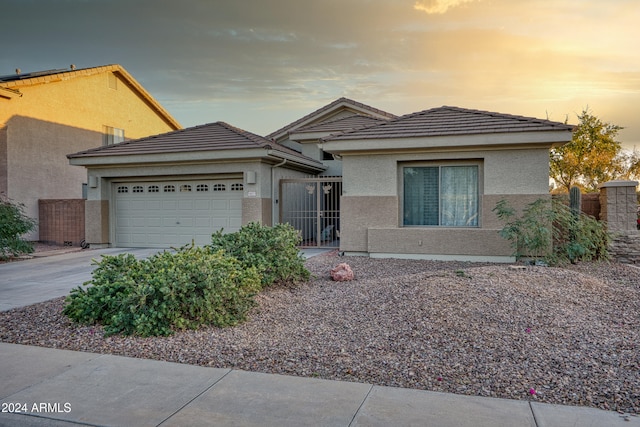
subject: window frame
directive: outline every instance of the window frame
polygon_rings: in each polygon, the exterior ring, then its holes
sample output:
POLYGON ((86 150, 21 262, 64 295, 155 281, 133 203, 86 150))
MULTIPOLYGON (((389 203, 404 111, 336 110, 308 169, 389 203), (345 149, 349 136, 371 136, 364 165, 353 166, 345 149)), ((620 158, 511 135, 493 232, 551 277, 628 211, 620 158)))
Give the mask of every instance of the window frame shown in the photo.
POLYGON ((103 127, 103 146, 108 146, 117 144, 121 143, 125 141, 125 130, 123 129, 113 127, 105 125, 103 127))
POLYGON ((463 160, 444 160, 432 161, 410 162, 399 164, 399 226, 409 228, 424 228, 443 229, 447 228, 466 229, 475 229, 482 228, 482 201, 484 192, 483 185, 484 178, 483 163, 482 159, 467 159, 463 160), (477 204, 476 208, 477 214, 477 223, 474 225, 442 225, 442 189, 441 185, 442 167, 452 167, 450 166, 477 167, 477 204), (439 179, 438 186, 439 197, 438 198, 438 225, 405 225, 404 211, 405 209, 405 188, 404 177, 406 168, 430 168, 437 167, 439 179))

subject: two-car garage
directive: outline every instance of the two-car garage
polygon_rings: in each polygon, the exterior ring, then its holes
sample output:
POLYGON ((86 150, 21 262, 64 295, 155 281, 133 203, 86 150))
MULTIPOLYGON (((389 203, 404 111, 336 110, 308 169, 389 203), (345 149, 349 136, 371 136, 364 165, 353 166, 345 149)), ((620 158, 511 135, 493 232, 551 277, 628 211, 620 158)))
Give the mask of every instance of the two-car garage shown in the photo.
POLYGON ((86 242, 92 247, 141 247, 162 248, 179 247, 190 244, 203 245, 209 244, 213 233, 222 229, 225 233, 238 231, 244 223, 257 222, 269 225, 273 223, 278 200, 276 195, 278 179, 284 176, 294 177, 315 175, 327 169, 322 163, 272 141, 222 122, 217 122, 88 150, 68 155, 71 164, 86 167, 88 174, 85 208, 85 228, 86 242))
POLYGON ((115 244, 119 247, 151 247, 164 248, 180 246, 194 242, 198 245, 208 244, 214 231, 222 229, 226 232, 238 231, 242 224, 242 209, 243 187, 242 179, 228 179, 224 180, 199 180, 114 182, 112 190, 114 195, 115 205, 113 213, 115 217, 115 244))

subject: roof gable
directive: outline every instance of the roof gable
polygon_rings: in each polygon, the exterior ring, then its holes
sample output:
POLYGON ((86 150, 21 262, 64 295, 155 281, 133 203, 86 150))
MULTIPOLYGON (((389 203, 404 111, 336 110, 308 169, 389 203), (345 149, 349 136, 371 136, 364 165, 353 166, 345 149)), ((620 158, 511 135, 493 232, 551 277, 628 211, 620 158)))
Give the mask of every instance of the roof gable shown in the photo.
POLYGON ((18 73, 14 75, 0 76, 0 88, 19 93, 20 88, 30 86, 67 80, 75 78, 110 72, 114 73, 121 78, 154 110, 174 129, 181 129, 182 127, 176 119, 167 111, 121 66, 117 64, 80 69, 73 68, 69 70, 63 69, 58 69, 27 73, 18 73))
POLYGON ((281 139, 290 133, 301 128, 316 125, 327 121, 331 121, 344 117, 343 113, 346 111, 353 115, 367 116, 386 120, 395 118, 398 116, 372 107, 347 98, 342 97, 297 120, 269 134, 266 137, 273 140, 281 139))
POLYGON ((556 131, 573 131, 573 126, 558 122, 528 117, 448 106, 444 106, 405 115, 393 120, 363 129, 325 138, 329 140, 378 139, 460 135, 489 134, 511 132, 556 131))

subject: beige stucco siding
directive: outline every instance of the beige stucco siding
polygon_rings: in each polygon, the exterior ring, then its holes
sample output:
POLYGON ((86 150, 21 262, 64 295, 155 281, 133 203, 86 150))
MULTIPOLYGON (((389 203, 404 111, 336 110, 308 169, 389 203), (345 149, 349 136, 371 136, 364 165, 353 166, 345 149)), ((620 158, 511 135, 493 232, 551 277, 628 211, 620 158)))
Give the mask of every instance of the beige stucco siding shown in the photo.
POLYGON ((509 260, 512 252, 508 242, 498 235, 503 225, 492 210, 501 199, 506 199, 516 208, 521 209, 538 198, 548 198, 548 147, 529 147, 525 149, 493 149, 438 152, 343 155, 344 189, 341 201, 342 226, 341 235, 341 250, 350 253, 360 253, 407 256, 412 255, 429 257, 448 256, 461 259, 492 259, 509 260), (403 189, 402 168, 406 166, 444 164, 449 163, 454 164, 475 164, 479 166, 480 214, 479 227, 470 228, 416 227, 404 227, 401 222, 403 189))
MULTIPOLYGON (((8 178, 7 161, 7 128, 0 127, 0 195, 6 195, 7 193, 8 178)), ((0 103, 3 101, 0 97, 0 103)))
POLYGON ((89 141, 93 144, 101 144, 101 134, 96 132, 46 121, 20 116, 14 116, 9 120, 7 128, 8 139, 7 156, 7 184, 9 197, 25 204, 26 214, 37 219, 38 199, 75 199, 82 198, 82 183, 86 182, 86 169, 69 166, 65 153, 84 149, 89 141))
POLYGON ((508 242, 500 237, 494 230, 480 229, 456 229, 418 228, 413 227, 409 228, 368 228, 368 245, 367 250, 370 254, 381 253, 413 254, 428 255, 461 255, 479 257, 490 255, 494 257, 509 257, 512 252, 508 242))
POLYGON ((110 239, 109 234, 109 204, 107 200, 85 200, 85 239, 87 243, 96 247, 103 245, 107 245, 110 239))
POLYGON ((242 223, 245 225, 251 222, 258 222, 265 225, 272 225, 271 202, 271 198, 243 198, 242 205, 242 223))
MULTIPOLYGON (((373 227, 387 227, 398 228, 398 196, 351 196, 343 195, 340 202, 341 212, 341 236, 340 247, 342 251, 349 252, 367 252, 368 244, 368 230, 373 227)), ((347 183, 345 179, 343 186, 347 183)))
POLYGON ((539 149, 526 149, 520 150, 516 149, 490 152, 484 156, 484 194, 546 194, 549 190, 549 151, 546 147, 539 149))
POLYGON ((354 156, 351 155, 343 157, 343 195, 348 196, 397 196, 398 192, 397 175, 397 157, 392 155, 368 155, 354 156))
POLYGON ((149 104, 121 78, 116 73, 117 81, 116 89, 112 89, 109 84, 110 71, 103 73, 20 87, 21 96, 4 102, 4 107, 0 108, 0 123, 6 123, 11 117, 20 116, 43 120, 58 124, 102 133, 104 125, 125 129, 125 138, 132 139, 173 130, 163 117, 150 110, 149 104))

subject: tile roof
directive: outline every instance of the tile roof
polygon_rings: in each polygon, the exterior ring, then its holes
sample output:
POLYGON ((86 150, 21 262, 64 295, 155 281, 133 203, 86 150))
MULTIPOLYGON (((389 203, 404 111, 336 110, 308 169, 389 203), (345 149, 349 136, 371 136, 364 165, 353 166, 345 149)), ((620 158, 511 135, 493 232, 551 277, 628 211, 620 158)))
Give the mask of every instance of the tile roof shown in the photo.
POLYGON ((84 76, 90 76, 102 73, 111 72, 118 75, 128 83, 172 128, 177 129, 183 128, 180 124, 157 100, 120 65, 115 64, 78 69, 74 68, 68 69, 56 69, 25 73, 17 73, 12 75, 0 76, 0 88, 13 91, 19 94, 21 87, 25 87, 40 84, 61 81, 84 76))
POLYGON ((385 117, 392 119, 397 117, 396 115, 386 112, 356 101, 343 97, 342 97, 328 104, 281 128, 267 135, 266 138, 273 139, 279 135, 295 129, 314 117, 330 111, 341 104, 349 105, 365 111, 369 111, 373 114, 385 117))
POLYGON ((562 123, 528 117, 448 106, 444 106, 405 115, 364 129, 356 130, 325 138, 326 141, 350 140, 359 139, 377 139, 421 137, 516 132, 541 131, 573 131, 573 126, 562 123))
POLYGON ((345 117, 320 123, 302 127, 295 130, 295 133, 335 132, 342 132, 360 129, 372 126, 387 121, 387 120, 382 119, 369 116, 359 115, 352 115, 354 116, 345 117))
POLYGON ((68 155, 68 158, 115 156, 191 152, 248 149, 262 148, 266 150, 274 150, 318 163, 314 160, 302 155, 296 151, 270 141, 260 136, 220 121, 218 122, 201 125, 166 133, 128 141, 117 144, 91 149, 68 155))

